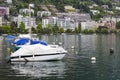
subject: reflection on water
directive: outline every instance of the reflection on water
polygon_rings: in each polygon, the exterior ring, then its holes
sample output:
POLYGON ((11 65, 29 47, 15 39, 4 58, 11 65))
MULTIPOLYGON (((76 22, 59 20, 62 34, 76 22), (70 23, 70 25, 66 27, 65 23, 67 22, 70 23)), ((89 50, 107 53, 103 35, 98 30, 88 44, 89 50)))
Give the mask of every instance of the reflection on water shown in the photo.
POLYGON ((12 62, 11 69, 12 67, 12 69, 17 71, 16 76, 22 76, 33 77, 37 78, 48 77, 52 76, 52 77, 56 76, 56 77, 60 78, 64 76, 65 72, 64 69, 65 71, 65 66, 64 62, 60 61, 55 61, 51 62, 26 62, 28 63, 20 62, 12 62))
POLYGON ((120 71, 120 35, 118 34, 96 35, 97 34, 91 35, 85 35, 81 34, 77 35, 64 34, 60 35, 43 35, 41 36, 41 40, 43 40, 51 44, 54 42, 55 44, 59 44, 61 42, 63 47, 68 51, 68 53, 64 58, 62 61, 46 62, 34 62, 22 63, 24 62, 17 63, 13 63, 10 65, 0 65, 0 80, 8 80, 7 77, 9 77, 9 80, 120 80, 120 75, 119 77, 120 71), (109 50, 111 48, 115 49, 114 50, 114 54, 110 55, 109 50), (96 58, 96 60, 91 60, 92 56, 96 58))

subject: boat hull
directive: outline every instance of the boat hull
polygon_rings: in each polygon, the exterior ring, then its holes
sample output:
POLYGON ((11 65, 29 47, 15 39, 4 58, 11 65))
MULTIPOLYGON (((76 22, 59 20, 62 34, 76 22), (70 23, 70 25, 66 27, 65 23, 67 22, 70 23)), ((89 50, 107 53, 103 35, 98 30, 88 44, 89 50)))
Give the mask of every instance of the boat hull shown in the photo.
POLYGON ((25 56, 21 56, 11 57, 11 62, 33 62, 36 61, 34 62, 39 61, 49 61, 56 60, 60 60, 67 54, 65 53, 56 53, 58 54, 53 54, 39 55, 33 55, 25 56))

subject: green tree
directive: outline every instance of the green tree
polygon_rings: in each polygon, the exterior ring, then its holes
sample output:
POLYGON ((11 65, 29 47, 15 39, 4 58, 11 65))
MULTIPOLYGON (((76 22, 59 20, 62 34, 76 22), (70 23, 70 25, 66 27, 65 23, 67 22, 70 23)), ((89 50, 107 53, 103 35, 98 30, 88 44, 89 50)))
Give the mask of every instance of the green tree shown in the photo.
POLYGON ((77 27, 76 26, 74 32, 77 33, 79 33, 79 31, 77 27))
POLYGON ((36 33, 36 30, 33 26, 31 29, 32 33, 36 33))
POLYGON ((0 28, 0 34, 4 34, 5 32, 5 31, 1 26, 0 28))
POLYGON ((3 27, 2 25, 3 32, 8 34, 12 32, 11 31, 10 26, 4 25, 3 27))
POLYGON ((64 33, 64 28, 62 26, 60 29, 60 33, 64 33))
POLYGON ((57 24, 57 22, 53 28, 53 33, 58 33, 59 32, 59 28, 57 24))
POLYGON ((119 29, 120 29, 120 21, 116 23, 116 28, 119 29))
POLYGON ((87 34, 92 34, 96 32, 93 30, 86 29, 82 31, 84 32, 82 33, 87 34))
POLYGON ((38 30, 36 30, 38 34, 39 33, 43 33, 44 32, 42 26, 42 24, 40 22, 37 27, 36 29, 38 30))
POLYGON ((52 33, 52 27, 49 23, 47 26, 48 32, 46 33, 52 33))
POLYGON ((74 31, 72 29, 68 29, 64 32, 68 33, 72 33, 74 31))
POLYGON ((25 33, 26 32, 25 25, 23 22, 21 22, 19 28, 20 29, 20 33, 25 33))
POLYGON ((107 34, 108 33, 108 29, 107 28, 103 28, 99 29, 99 27, 96 31, 96 33, 100 33, 107 34))
POLYGON ((90 32, 88 31, 90 30, 86 29, 82 31, 83 33, 88 34, 90 32))
POLYGON ((101 33, 108 33, 108 30, 106 29, 101 29, 101 33))
POLYGON ((18 33, 16 31, 18 30, 17 25, 17 23, 15 22, 11 22, 10 26, 12 33, 18 33))

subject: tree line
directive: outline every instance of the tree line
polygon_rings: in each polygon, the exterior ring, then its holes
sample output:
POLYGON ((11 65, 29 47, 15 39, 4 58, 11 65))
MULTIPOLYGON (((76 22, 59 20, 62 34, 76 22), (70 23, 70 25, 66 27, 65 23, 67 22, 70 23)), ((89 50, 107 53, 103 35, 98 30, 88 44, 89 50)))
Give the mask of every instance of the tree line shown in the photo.
MULTIPOLYGON (((51 34, 66 33, 73 33, 77 34, 82 33, 86 34, 101 33, 116 33, 118 29, 119 32, 120 26, 120 21, 116 23, 116 30, 110 30, 105 27, 106 26, 101 26, 104 28, 98 28, 94 30, 84 29, 86 30, 81 30, 81 26, 75 27, 75 29, 64 29, 63 27, 59 27, 56 23, 54 26, 52 26, 49 24, 48 23, 47 27, 42 27, 42 25, 43 24, 39 23, 36 28, 32 27, 30 28, 32 33, 39 34, 49 34, 53 33, 51 34)), ((21 33, 22 34, 29 33, 30 30, 25 28, 25 24, 22 22, 21 22, 19 27, 17 27, 17 23, 15 22, 11 22, 10 26, 4 25, 0 27, 0 34, 16 34, 21 33)))
POLYGON ((41 23, 40 22, 36 28, 35 28, 31 26, 31 28, 27 29, 24 27, 26 27, 24 23, 22 22, 21 22, 19 27, 17 27, 17 23, 15 22, 11 22, 10 26, 6 25, 1 26, 0 29, 0 34, 16 34, 21 33, 22 34, 29 33, 30 30, 29 29, 31 29, 31 32, 37 34, 48 34, 53 33, 51 34, 64 33, 80 33, 81 29, 80 27, 76 27, 75 30, 69 29, 66 30, 62 27, 57 26, 57 24, 56 24, 53 26, 49 25, 51 24, 46 25, 48 26, 44 28, 44 26, 43 28, 41 23))

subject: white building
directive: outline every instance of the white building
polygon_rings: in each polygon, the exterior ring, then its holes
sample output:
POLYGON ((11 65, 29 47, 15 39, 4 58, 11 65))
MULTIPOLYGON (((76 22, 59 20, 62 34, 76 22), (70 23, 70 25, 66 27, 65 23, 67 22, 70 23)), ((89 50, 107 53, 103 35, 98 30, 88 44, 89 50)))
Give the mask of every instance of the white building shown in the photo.
POLYGON ((94 15, 101 13, 97 10, 89 10, 91 11, 93 15, 94 15))
POLYGON ((11 21, 17 22, 17 27, 19 27, 22 21, 25 25, 26 30, 27 29, 31 27, 32 27, 36 28, 37 24, 36 26, 36 18, 29 18, 29 16, 22 17, 24 16, 21 15, 16 16, 18 17, 13 17, 12 16, 11 21))
POLYGON ((65 11, 68 12, 75 12, 75 8, 72 7, 74 6, 66 5, 68 6, 64 6, 65 11))
POLYGON ((2 17, 0 17, 0 26, 2 26, 2 17))
POLYGON ((0 7, 0 16, 4 16, 5 15, 9 16, 9 7, 0 7))
POLYGON ((120 7, 116 6, 115 10, 116 8, 116 10, 120 10, 120 7))
POLYGON ((49 11, 38 11, 37 14, 37 16, 43 17, 44 16, 51 16, 51 12, 49 11))
POLYGON ((7 0, 5 1, 9 4, 12 4, 12 0, 7 0))
POLYGON ((87 22, 81 22, 81 29, 82 31, 86 29, 91 30, 95 30, 97 25, 95 21, 89 21, 87 22))
POLYGON ((120 17, 114 17, 110 16, 112 17, 105 17, 101 18, 101 21, 114 21, 115 23, 120 21, 120 17))
POLYGON ((49 19, 48 18, 44 18, 43 20, 42 18, 42 27, 45 28, 47 27, 49 23, 49 19))
POLYGON ((87 21, 91 21, 91 17, 90 14, 84 14, 72 13, 57 13, 55 14, 59 17, 68 17, 72 19, 77 20, 79 22, 87 21))
POLYGON ((42 19, 42 25, 43 27, 47 27, 48 23, 49 25, 50 23, 51 27, 54 27, 56 23, 58 26, 58 27, 62 27, 66 30, 69 29, 73 29, 74 30, 76 26, 77 28, 79 23, 75 20, 68 17, 50 17, 46 19, 42 19))
POLYGON ((59 27, 63 27, 65 30, 70 29, 74 30, 76 26, 77 28, 79 24, 76 20, 75 20, 68 17, 63 17, 65 18, 58 18, 57 23, 59 27))
POLYGON ((57 22, 58 18, 59 17, 49 17, 49 21, 50 25, 54 27, 57 22))
POLYGON ((30 10, 26 8, 22 9, 20 9, 19 12, 20 14, 25 13, 25 14, 29 14, 29 12, 33 13, 34 15, 34 10, 32 9, 30 10))

